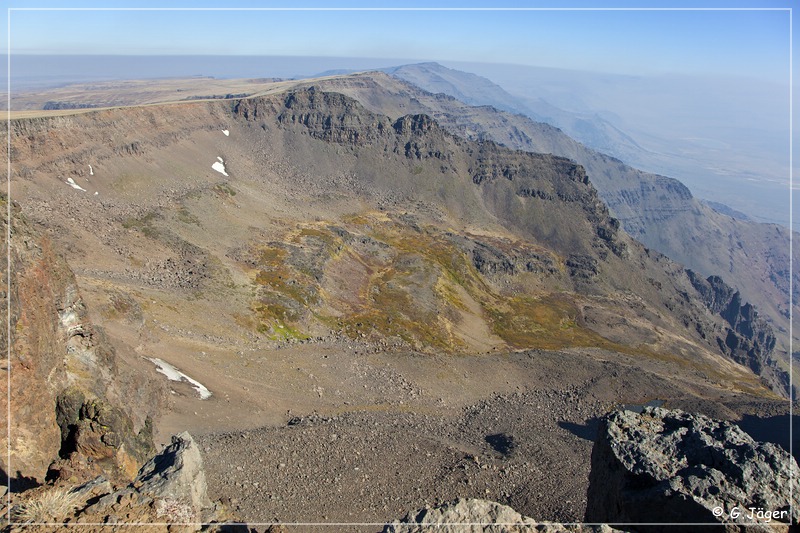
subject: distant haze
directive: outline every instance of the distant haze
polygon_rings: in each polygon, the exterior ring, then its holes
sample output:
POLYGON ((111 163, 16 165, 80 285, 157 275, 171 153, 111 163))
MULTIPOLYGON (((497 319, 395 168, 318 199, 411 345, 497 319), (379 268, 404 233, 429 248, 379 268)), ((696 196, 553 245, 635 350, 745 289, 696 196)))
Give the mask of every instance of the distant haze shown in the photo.
POLYGON ((484 0, 445 1, 432 8, 429 2, 401 3, 384 0, 347 2, 352 11, 333 1, 309 0, 302 7, 274 8, 275 2, 221 2, 194 0, 174 9, 163 10, 164 3, 156 0, 137 0, 133 9, 107 0, 80 0, 76 2, 39 1, 33 10, 29 0, 6 0, 8 24, 0 24, 0 47, 8 42, 12 54, 67 55, 109 54, 138 56, 147 55, 346 57, 392 58, 392 65, 414 60, 501 62, 604 72, 647 74, 675 73, 725 75, 744 73, 765 80, 784 80, 789 59, 790 0, 707 0, 702 6, 733 9, 699 9, 696 0, 673 0, 662 4, 671 9, 655 9, 652 0, 622 0, 622 9, 607 9, 609 2, 574 0, 569 5, 578 9, 558 9, 560 2, 539 0, 511 1, 499 6, 484 0), (755 9, 735 9, 747 2, 755 9), (7 26, 11 39, 5 39, 7 26))
MULTIPOLYGON (((485 76, 528 104, 540 99, 560 108, 589 117, 599 117, 633 138, 644 150, 642 154, 611 154, 636 167, 677 178, 686 184, 696 196, 721 202, 746 213, 756 221, 789 224, 789 83, 765 82, 742 76, 673 75, 639 76, 485 63, 441 62, 448 67, 485 76)), ((795 221, 794 229, 800 229, 795 221)))
MULTIPOLYGON (((453 62, 441 61, 446 66, 484 76, 501 86, 524 104, 532 104, 539 100, 588 117, 596 116, 629 135, 652 157, 627 157, 613 153, 633 166, 681 179, 696 196, 725 204, 759 221, 774 222, 789 226, 789 183, 788 88, 776 82, 757 81, 746 78, 678 75, 635 76, 502 64, 453 62)), ((11 60, 12 92, 90 81, 204 76, 219 78, 301 78, 327 73, 367 70, 420 62, 414 59, 346 57, 230 56, 58 56, 14 55, 11 60)))
MULTIPOLYGON (((61 84, 103 80, 203 76, 222 78, 256 78, 267 77, 288 78, 309 77, 325 71, 336 70, 365 70, 418 61, 413 59, 402 60, 394 59, 343 57, 320 57, 191 55, 171 56, 167 55, 149 56, 126 55, 120 56, 88 55, 14 55, 11 62, 12 82, 12 91, 34 87, 46 87, 61 84)), ((0 74, 4 84, 6 80, 6 68, 0 74)))

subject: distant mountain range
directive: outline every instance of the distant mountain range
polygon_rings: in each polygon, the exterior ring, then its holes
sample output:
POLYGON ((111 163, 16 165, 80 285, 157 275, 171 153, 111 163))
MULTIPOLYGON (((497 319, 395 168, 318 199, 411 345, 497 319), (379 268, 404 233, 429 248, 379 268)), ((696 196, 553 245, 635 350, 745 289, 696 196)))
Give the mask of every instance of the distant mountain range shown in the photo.
POLYGON ((763 86, 744 80, 711 81, 705 78, 625 76, 508 65, 474 65, 509 87, 501 86, 484 77, 432 63, 421 63, 386 70, 432 93, 443 92, 472 105, 491 105, 501 110, 523 114, 537 121, 553 125, 587 146, 617 158, 637 168, 678 178, 699 197, 727 204, 761 222, 789 223, 788 186, 788 132, 784 128, 788 108, 781 87, 763 86))
POLYGON ((499 110, 527 116, 534 120, 555 126, 574 139, 590 147, 615 157, 628 161, 640 159, 646 150, 637 144, 635 140, 596 114, 583 114, 567 111, 549 103, 542 98, 532 97, 524 100, 510 94, 503 88, 484 77, 469 73, 447 68, 437 63, 420 63, 384 69, 386 73, 404 80, 422 89, 432 93, 444 93, 472 106, 480 106, 489 105, 499 110))

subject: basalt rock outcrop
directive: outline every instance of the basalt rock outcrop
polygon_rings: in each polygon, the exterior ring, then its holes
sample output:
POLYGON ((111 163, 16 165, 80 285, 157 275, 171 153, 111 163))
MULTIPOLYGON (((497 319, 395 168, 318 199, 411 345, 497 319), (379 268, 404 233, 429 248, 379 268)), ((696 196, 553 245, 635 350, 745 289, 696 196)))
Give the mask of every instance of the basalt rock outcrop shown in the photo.
POLYGON ((152 418, 146 418, 143 424, 137 431, 130 416, 121 408, 101 398, 88 396, 78 387, 73 386, 64 390, 56 399, 56 418, 61 434, 60 458, 49 466, 48 477, 75 480, 85 478, 88 474, 105 473, 117 481, 129 480, 153 451, 153 431, 152 418))
MULTIPOLYGON (((10 428, 10 442, 3 433, 2 446, 9 445, 12 463, 2 465, 3 470, 11 475, 13 491, 43 482, 46 476, 71 478, 75 482, 103 473, 115 480, 131 480, 141 463, 152 453, 152 419, 162 391, 134 369, 137 361, 123 363, 101 329, 94 326, 81 297, 72 271, 49 238, 38 233, 20 212, 16 203, 12 206, 11 241, 4 244, 2 255, 11 254, 10 289, 3 294, 3 300, 10 299, 10 339, 6 337, 6 327, 1 328, 0 339, 4 352, 10 341, 11 360, 4 372, 10 373, 10 380, 0 379, 3 403, 0 416, 10 428), (10 409, 6 409, 6 397, 11 399, 10 409), (11 412, 11 420, 6 420, 6 412, 11 412), (5 393, 10 382, 10 395, 5 393)), ((8 263, 2 262, 2 277, 6 279, 8 263)), ((0 225, 4 234, 8 223, 4 219, 0 225)), ((6 205, 7 199, 3 196, 0 203, 6 205)))
POLYGON ((776 344, 776 337, 772 327, 761 317, 755 307, 748 302, 744 302, 740 292, 729 286, 718 276, 710 276, 704 279, 692 270, 687 270, 687 274, 692 284, 709 310, 725 320, 726 326, 715 339, 721 351, 737 362, 752 369, 756 373, 763 376, 775 386, 788 391, 790 387, 788 376, 777 368, 775 360, 771 357, 776 344))
POLYGON ((602 420, 593 450, 585 522, 636 523, 637 531, 670 531, 668 524, 709 524, 724 525, 724 531, 774 531, 774 526, 796 524, 800 515, 800 484, 796 477, 797 463, 786 451, 774 444, 756 442, 735 424, 675 410, 647 407, 640 413, 624 410, 615 411, 602 420))
POLYGON ((214 506, 208 497, 206 481, 202 458, 197 444, 187 431, 172 437, 172 443, 142 466, 133 482, 127 487, 102 497, 89 511, 98 511, 111 510, 122 501, 137 505, 147 505, 157 509, 162 508, 161 514, 167 514, 166 509, 171 507, 176 515, 179 509, 182 515, 178 521, 200 523, 209 521, 214 515, 214 506))
MULTIPOLYGON (((509 150, 493 142, 467 143, 447 132, 430 116, 423 114, 404 115, 394 120, 368 111, 354 100, 341 94, 311 89, 293 91, 281 100, 256 98, 236 101, 232 108, 234 116, 251 124, 261 124, 262 130, 267 131, 270 121, 276 120, 281 130, 292 130, 299 125, 311 137, 348 147, 362 158, 364 149, 403 157, 405 165, 412 164, 412 174, 420 177, 409 183, 404 179, 395 183, 399 190, 431 185, 442 178, 432 177, 433 173, 446 176, 467 171, 474 185, 479 186, 487 208, 506 222, 517 226, 565 252, 587 251, 605 256, 609 251, 620 257, 626 257, 627 244, 621 235, 619 222, 612 217, 590 182, 584 167, 564 157, 509 150), (516 197, 532 199, 523 203, 529 216, 533 210, 554 213, 565 209, 574 212, 570 220, 550 220, 554 217, 522 217, 516 197), (572 228, 578 220, 588 222, 579 228, 572 228)), ((384 180, 392 177, 390 172, 374 180, 384 180)), ((390 184, 379 182, 373 185, 385 186, 390 184)), ((462 197, 463 190, 454 197, 462 197)))

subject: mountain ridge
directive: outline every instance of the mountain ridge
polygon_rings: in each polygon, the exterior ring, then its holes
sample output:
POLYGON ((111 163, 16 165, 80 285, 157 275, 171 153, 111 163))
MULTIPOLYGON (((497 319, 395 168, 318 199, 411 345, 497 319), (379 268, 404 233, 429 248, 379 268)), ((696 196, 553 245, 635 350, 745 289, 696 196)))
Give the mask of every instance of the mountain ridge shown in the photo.
POLYGON ((591 148, 624 159, 632 158, 638 160, 647 150, 641 146, 630 136, 597 114, 578 113, 564 110, 540 98, 534 97, 524 101, 508 92, 499 85, 482 76, 449 68, 434 62, 398 66, 382 70, 386 73, 431 93, 444 93, 472 106, 490 105, 496 109, 526 116, 537 122, 546 123, 558 128, 574 139, 591 148))
MULTIPOLYGON (((788 231, 776 225, 735 221, 726 215, 720 214, 693 198, 689 190, 677 180, 636 170, 618 160, 582 146, 552 126, 533 122, 525 116, 502 114, 485 107, 466 107, 451 96, 429 94, 402 81, 394 82, 378 74, 355 75, 352 82, 346 78, 325 80, 316 83, 351 95, 375 111, 384 111, 391 115, 412 110, 430 113, 448 129, 473 140, 490 138, 512 148, 562 155, 583 164, 609 208, 633 237, 706 276, 721 275, 743 292, 747 300, 755 302, 779 332, 788 336, 788 231)), ((800 270, 793 273, 795 288, 800 287, 800 270)), ((792 300, 797 303, 799 294, 796 289, 792 300)))
MULTIPOLYGON (((237 264, 246 264, 256 296, 250 303, 252 319, 270 335, 310 336, 336 323, 335 317, 358 311, 342 325, 347 335, 404 336, 413 345, 470 342, 458 325, 476 319, 496 336, 522 348, 541 341, 529 334, 517 336, 512 318, 516 312, 553 336, 552 346, 601 342, 583 316, 587 297, 600 298, 590 313, 624 312, 608 291, 631 291, 643 302, 663 302, 681 308, 679 293, 694 290, 677 267, 659 281, 636 278, 635 291, 628 278, 631 260, 657 272, 657 262, 619 230, 581 168, 564 158, 513 151, 489 142, 475 144, 452 136, 427 117, 417 115, 394 121, 368 112, 354 100, 334 93, 305 90, 280 95, 216 103, 177 104, 168 108, 202 124, 197 143, 225 143, 224 161, 230 177, 275 161, 298 176, 294 182, 278 176, 268 179, 294 187, 302 184, 312 206, 329 220, 333 212, 348 213, 354 186, 358 197, 385 210, 355 216, 342 231, 329 222, 314 224, 283 241, 248 244, 242 251, 223 251, 224 259, 183 228, 202 221, 187 188, 194 178, 177 175, 160 184, 145 174, 130 179, 131 168, 115 177, 85 179, 98 185, 100 212, 87 197, 69 208, 91 209, 92 215, 122 220, 125 231, 98 244, 100 250, 127 241, 130 246, 153 245, 159 261, 146 264, 144 272, 123 255, 110 263, 128 264, 112 276, 97 269, 84 269, 84 275, 110 281, 151 279, 155 288, 176 277, 188 276, 186 290, 210 290, 209 281, 227 276, 241 279, 237 264), (524 291, 507 303, 496 281, 487 285, 474 262, 486 267, 486 252, 476 261, 475 251, 518 247, 468 235, 463 230, 443 232, 438 226, 456 222, 477 228, 503 228, 506 235, 555 252, 555 269, 535 260, 523 274, 507 268, 509 250, 498 255, 505 283, 524 291), (327 282, 331 268, 362 270, 366 276, 362 289, 384 294, 343 304, 350 297, 327 282), (171 199, 150 205, 179 205, 175 221, 146 207, 133 212, 105 196, 146 199, 168 183, 171 199), (393 327, 375 322, 375 303, 396 316, 393 327), (414 233, 431 249, 416 255, 408 247, 414 233), (551 291, 560 284, 578 291, 579 298, 557 296, 551 291), (676 283, 686 287, 665 300, 663 287, 676 283), (334 255, 314 258, 303 255, 303 246, 334 255), (415 206, 413 214, 387 209, 389 204, 415 206), (235 144, 220 131, 240 127, 235 144), (334 248, 343 246, 352 251, 342 256, 334 248), (376 170, 383 167, 394 169, 388 176, 376 170), (433 315, 440 318, 420 329, 433 315), (343 302, 328 298, 337 293, 343 302)), ((159 124, 159 132, 145 140, 135 133, 113 146, 87 152, 80 138, 71 139, 78 153, 59 156, 39 168, 74 170, 79 161, 93 160, 95 176, 108 173, 107 160, 135 158, 151 172, 164 173, 152 152, 198 137, 193 128, 177 127, 158 114, 166 108, 105 111, 91 118, 96 127, 113 124, 117 131, 132 120, 159 124)), ((707 313, 694 302, 684 311, 692 317, 664 321, 709 354, 719 346, 678 325, 682 321, 709 321, 707 313)), ((41 128, 83 123, 85 115, 19 123, 17 131, 31 138, 41 128)), ((207 191, 235 205, 258 192, 250 186, 215 185, 207 191)), ((28 151, 18 146, 17 171, 25 184, 40 171, 23 164, 28 151)), ((169 164, 197 168, 191 157, 172 157, 169 164)), ((52 224, 52 211, 36 211, 42 223, 52 224)), ((725 326, 713 320, 702 328, 710 333, 725 326)), ((240 177, 255 184, 264 181, 250 171, 240 177)), ((287 207, 296 205, 296 191, 288 190, 287 207)), ((61 186, 62 194, 83 194, 61 186)))

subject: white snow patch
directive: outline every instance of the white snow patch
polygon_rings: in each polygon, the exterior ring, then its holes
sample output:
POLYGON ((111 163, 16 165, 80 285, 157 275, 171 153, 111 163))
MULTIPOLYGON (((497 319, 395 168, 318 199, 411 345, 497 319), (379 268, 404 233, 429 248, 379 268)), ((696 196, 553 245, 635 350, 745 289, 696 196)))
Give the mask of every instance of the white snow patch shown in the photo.
POLYGON ((229 176, 226 172, 225 167, 223 163, 218 161, 212 164, 212 169, 216 170, 217 171, 226 176, 229 176))
POLYGON ((95 196, 99 194, 98 190, 97 192, 96 190, 94 193, 95 196))
POLYGON ((73 188, 79 190, 86 192, 86 190, 74 182, 73 178, 68 178, 66 182, 69 185, 73 188))
POLYGON ((158 367, 157 371, 165 375, 171 381, 188 381, 198 393, 202 401, 212 396, 212 393, 203 385, 185 374, 172 365, 158 358, 147 358, 158 367))
POLYGON ((219 156, 217 158, 219 162, 224 164, 224 160, 219 156))
POLYGON ((229 130, 225 129, 226 130, 222 130, 222 131, 225 136, 229 136, 230 133, 229 130))
POLYGON ((89 168, 90 174, 88 175, 92 176, 94 175, 92 166, 93 165, 89 164, 89 168))

